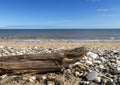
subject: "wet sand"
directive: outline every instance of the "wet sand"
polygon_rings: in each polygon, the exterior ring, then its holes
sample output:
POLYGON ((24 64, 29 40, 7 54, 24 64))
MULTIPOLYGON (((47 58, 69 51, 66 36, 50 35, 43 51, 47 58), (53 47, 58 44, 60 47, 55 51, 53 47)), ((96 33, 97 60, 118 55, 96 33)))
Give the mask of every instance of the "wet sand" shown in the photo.
POLYGON ((106 50, 114 49, 115 48, 120 49, 120 42, 49 42, 45 41, 37 42, 17 42, 13 41, 12 43, 12 41, 8 42, 4 41, 5 42, 0 42, 0 46, 7 46, 16 48, 20 48, 24 47, 24 48, 36 46, 36 47, 49 48, 62 48, 69 49, 77 47, 86 46, 89 48, 98 48, 106 50))

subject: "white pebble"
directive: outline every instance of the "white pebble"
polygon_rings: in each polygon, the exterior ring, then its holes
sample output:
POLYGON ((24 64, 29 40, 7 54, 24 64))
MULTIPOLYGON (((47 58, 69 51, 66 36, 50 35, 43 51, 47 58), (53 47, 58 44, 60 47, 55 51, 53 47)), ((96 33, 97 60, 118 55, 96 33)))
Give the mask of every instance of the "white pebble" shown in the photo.
POLYGON ((93 63, 100 64, 101 64, 101 61, 99 60, 94 60, 93 63))
POLYGON ((98 66, 102 69, 106 68, 102 65, 100 65, 98 66))
POLYGON ((93 64, 92 61, 88 60, 86 60, 86 63, 89 64, 93 64))
POLYGON ((42 77, 43 80, 47 79, 47 78, 44 74, 42 77))
POLYGON ((89 57, 93 59, 95 59, 99 56, 95 53, 91 52, 87 52, 87 57, 89 57))
POLYGON ((29 78, 30 83, 31 82, 35 82, 36 78, 37 77, 33 76, 29 78))
POLYGON ((7 77, 7 74, 3 74, 5 75, 0 76, 1 79, 5 79, 3 78, 7 77))
POLYGON ((120 72, 120 67, 115 68, 118 69, 116 70, 120 72))

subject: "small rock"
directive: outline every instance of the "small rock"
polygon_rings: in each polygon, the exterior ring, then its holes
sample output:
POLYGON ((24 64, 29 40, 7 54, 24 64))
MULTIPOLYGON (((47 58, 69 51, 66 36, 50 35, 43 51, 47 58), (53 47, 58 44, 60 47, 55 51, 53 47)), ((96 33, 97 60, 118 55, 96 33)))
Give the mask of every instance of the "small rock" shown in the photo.
POLYGON ((99 56, 95 53, 91 52, 87 52, 87 57, 89 57, 93 59, 95 59, 99 56))
POLYGON ((72 73, 75 74, 73 75, 77 77, 84 76, 85 72, 85 67, 81 65, 77 65, 72 68, 72 73))
POLYGON ((48 76, 44 75, 42 77, 43 80, 47 79, 47 77, 48 76))
POLYGON ((110 70, 110 73, 114 75, 119 74, 120 74, 120 67, 117 67, 112 70, 110 70))
POLYGON ((93 63, 97 64, 101 64, 101 61, 99 60, 94 60, 93 63))
POLYGON ((90 82, 89 85, 97 85, 93 82, 90 82))
POLYGON ((66 69, 66 71, 68 74, 72 74, 71 70, 70 69, 66 69))
POLYGON ((26 81, 27 80, 29 79, 26 77, 22 77, 22 79, 26 81))
POLYGON ((3 74, 5 75, 0 76, 1 79, 5 79, 3 78, 7 77, 7 74, 3 74))
POLYGON ((102 64, 98 66, 102 69, 106 68, 102 65, 102 64))
POLYGON ((50 50, 45 53, 52 53, 52 51, 50 50))
POLYGON ((55 82, 51 81, 49 81, 48 80, 47 85, 55 85, 55 82))
POLYGON ((100 59, 103 63, 107 60, 105 58, 101 57, 100 56, 100 59))
POLYGON ((30 82, 35 82, 36 81, 36 77, 35 76, 31 76, 29 79, 30 82))
POLYGON ((92 61, 88 60, 86 60, 87 65, 88 64, 92 64, 92 61))
POLYGON ((81 75, 79 71, 75 71, 75 73, 74 73, 76 77, 78 76, 82 76, 81 75))
POLYGON ((90 81, 96 79, 98 77, 98 73, 96 71, 92 71, 94 72, 91 72, 86 75, 86 79, 90 81))
POLYGON ((113 53, 119 53, 119 51, 117 50, 113 50, 113 53))
POLYGON ((120 63, 120 60, 116 60, 116 63, 119 67, 120 63))
POLYGON ((116 69, 119 73, 120 71, 120 67, 116 67, 116 69))
POLYGON ((108 80, 103 78, 102 77, 101 82, 104 84, 106 84, 108 80))
POLYGON ((106 85, 114 85, 116 84, 110 81, 107 81, 106 85))
POLYGON ((120 84, 120 78, 119 76, 118 81, 120 84))
POLYGON ((98 77, 93 80, 97 83, 100 83, 101 81, 101 77, 98 77))

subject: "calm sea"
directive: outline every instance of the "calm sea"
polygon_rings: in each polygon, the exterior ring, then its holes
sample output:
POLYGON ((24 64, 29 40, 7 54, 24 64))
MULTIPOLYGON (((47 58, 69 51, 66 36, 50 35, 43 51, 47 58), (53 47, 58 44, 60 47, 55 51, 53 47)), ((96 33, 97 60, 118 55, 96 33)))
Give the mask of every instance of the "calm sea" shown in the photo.
POLYGON ((0 29, 0 41, 105 41, 112 42, 110 41, 120 42, 120 29, 0 29))

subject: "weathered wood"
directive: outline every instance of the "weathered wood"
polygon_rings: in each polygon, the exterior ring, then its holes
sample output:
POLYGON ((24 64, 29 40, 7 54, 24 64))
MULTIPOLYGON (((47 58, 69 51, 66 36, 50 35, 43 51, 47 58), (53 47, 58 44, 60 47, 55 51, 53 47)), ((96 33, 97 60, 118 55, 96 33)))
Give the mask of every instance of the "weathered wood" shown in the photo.
POLYGON ((84 53, 85 53, 85 49, 83 48, 79 48, 79 50, 77 49, 76 51, 76 49, 68 51, 69 50, 62 52, 64 53, 53 53, 37 54, 23 55, 9 56, 1 57, 0 60, 0 71, 1 75, 3 73, 25 73, 34 72, 38 73, 47 72, 59 71, 64 67, 66 67, 70 64, 68 63, 73 63, 74 62, 82 57, 83 57, 84 53), (69 58, 71 60, 68 62, 69 58))
POLYGON ((80 58, 84 56, 87 51, 85 47, 78 47, 80 48, 76 48, 71 50, 65 50, 64 55, 66 57, 71 59, 75 58, 73 59, 78 58, 80 58))
POLYGON ((62 61, 63 57, 60 55, 55 53, 51 53, 49 54, 41 54, 37 55, 39 54, 35 55, 36 54, 32 55, 21 55, 15 56, 1 57, 0 60, 0 69, 4 71, 6 70, 7 71, 12 72, 12 70, 20 70, 18 71, 22 70, 26 70, 26 73, 28 69, 28 73, 31 69, 31 71, 34 70, 39 70, 39 72, 45 72, 54 71, 54 70, 56 71, 61 69, 62 67, 62 61))

